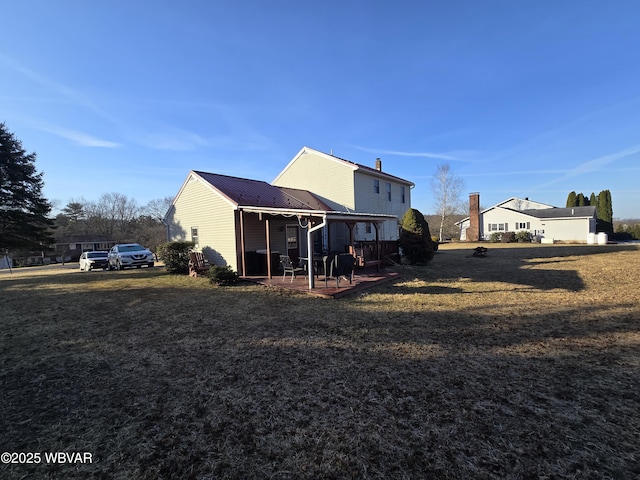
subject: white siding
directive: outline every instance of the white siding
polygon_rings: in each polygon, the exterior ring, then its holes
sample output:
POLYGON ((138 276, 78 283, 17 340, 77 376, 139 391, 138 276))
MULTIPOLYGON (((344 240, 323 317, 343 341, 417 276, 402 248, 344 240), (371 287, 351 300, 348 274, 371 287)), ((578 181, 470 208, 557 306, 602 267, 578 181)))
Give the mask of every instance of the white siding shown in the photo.
MULTIPOLYGON (((355 191, 356 197, 355 204, 357 212, 364 213, 390 214, 396 216, 397 220, 386 220, 379 228, 379 240, 398 240, 398 222, 411 206, 411 186, 360 170, 355 172, 355 191), (391 200, 388 199, 387 184, 391 185, 391 200), (377 179, 379 187, 379 194, 374 189, 374 183, 377 179), (404 187, 404 203, 402 196, 402 187, 404 187)), ((371 227, 371 233, 366 233, 366 224, 359 224, 355 235, 357 240, 375 240, 375 229, 371 227)))
POLYGON ((197 227, 199 236, 199 248, 213 265, 228 265, 237 271, 238 269, 236 249, 235 218, 235 211, 232 205, 195 176, 191 176, 184 185, 167 218, 169 241, 191 241, 191 227, 197 227))
POLYGON ((542 220, 542 228, 545 230, 544 237, 556 240, 586 242, 589 233, 595 233, 595 220, 593 230, 591 227, 591 222, 589 218, 559 218, 557 219, 546 219, 542 220))
POLYGON ((515 210, 541 209, 553 208, 553 206, 529 200, 530 199, 512 198, 495 206, 499 207, 508 208, 515 210))
POLYGON ((480 222, 481 233, 485 240, 489 240, 491 235, 496 230, 490 230, 490 225, 503 225, 503 229, 497 231, 502 232, 516 232, 522 230, 526 230, 532 233, 537 233, 541 228, 540 220, 534 217, 510 210, 499 208, 494 208, 481 215, 480 222), (520 228, 515 225, 518 223, 528 223, 530 228, 520 228))

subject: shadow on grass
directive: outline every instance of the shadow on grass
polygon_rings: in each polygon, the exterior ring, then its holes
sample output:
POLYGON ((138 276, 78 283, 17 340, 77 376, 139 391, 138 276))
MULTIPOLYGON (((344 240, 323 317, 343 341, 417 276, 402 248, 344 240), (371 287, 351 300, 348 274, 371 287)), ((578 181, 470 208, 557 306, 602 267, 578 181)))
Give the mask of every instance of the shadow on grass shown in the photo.
MULTIPOLYGON (((602 246, 580 245, 546 246, 507 248, 490 248, 486 257, 473 257, 473 248, 438 251, 433 261, 425 268, 414 267, 410 271, 405 270, 406 275, 415 274, 418 279, 430 282, 442 282, 455 281, 462 278, 481 283, 504 283, 544 290, 562 289, 571 292, 584 291, 585 285, 577 270, 573 269, 547 269, 539 268, 543 265, 569 264, 575 260, 566 257, 602 255, 624 251, 638 251, 638 245, 610 245, 602 246)), ((431 293, 429 288, 418 287, 414 288, 404 285, 395 285, 392 291, 400 293, 413 293, 424 290, 422 293, 431 293)))

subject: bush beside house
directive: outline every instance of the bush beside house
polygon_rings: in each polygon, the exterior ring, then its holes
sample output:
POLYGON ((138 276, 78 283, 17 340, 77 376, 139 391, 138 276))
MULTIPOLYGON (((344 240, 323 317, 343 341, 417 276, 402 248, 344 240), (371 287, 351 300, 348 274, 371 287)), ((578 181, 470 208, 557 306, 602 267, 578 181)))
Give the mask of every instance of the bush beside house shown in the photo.
POLYGON ((428 263, 434 256, 435 249, 432 242, 428 224, 423 215, 416 209, 410 208, 404 215, 400 224, 400 232, 399 245, 402 251, 403 261, 413 265, 419 265, 428 263))
POLYGON ((170 273, 179 274, 185 274, 189 272, 189 253, 194 248, 195 244, 189 241, 173 241, 164 243, 158 246, 158 257, 164 262, 166 270, 170 273))

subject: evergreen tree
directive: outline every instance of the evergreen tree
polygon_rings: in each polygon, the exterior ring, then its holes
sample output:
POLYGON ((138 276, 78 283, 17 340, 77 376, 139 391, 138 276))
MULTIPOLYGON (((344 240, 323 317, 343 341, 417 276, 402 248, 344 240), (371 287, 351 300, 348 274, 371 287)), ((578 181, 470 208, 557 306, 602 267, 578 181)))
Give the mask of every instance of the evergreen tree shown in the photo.
POLYGON ((35 167, 36 153, 27 154, 21 143, 12 133, 8 131, 4 123, 0 123, 0 250, 5 249, 25 248, 32 249, 41 248, 52 243, 50 228, 53 222, 48 218, 52 206, 42 195, 43 182, 42 173, 37 173, 35 167))
POLYGON ((603 232, 612 233, 613 231, 613 215, 611 194, 609 190, 603 190, 598 195, 598 201, 596 206, 598 222, 598 230, 603 232))
POLYGON ((594 192, 592 192, 589 199, 589 205, 592 206, 596 206, 597 208, 597 198, 594 192))
POLYGON ((399 244, 402 249, 403 256, 408 260, 410 264, 425 264, 432 260, 434 255, 434 248, 432 242, 428 224, 423 215, 416 209, 410 208, 404 215, 401 221, 401 225, 399 244))
POLYGON ((587 202, 585 197, 583 193, 579 193, 577 196, 577 201, 576 206, 582 207, 587 205, 586 201, 587 202))
POLYGON ((571 191, 573 192, 570 192, 567 198, 566 205, 567 208, 577 206, 577 196, 575 191, 571 191))

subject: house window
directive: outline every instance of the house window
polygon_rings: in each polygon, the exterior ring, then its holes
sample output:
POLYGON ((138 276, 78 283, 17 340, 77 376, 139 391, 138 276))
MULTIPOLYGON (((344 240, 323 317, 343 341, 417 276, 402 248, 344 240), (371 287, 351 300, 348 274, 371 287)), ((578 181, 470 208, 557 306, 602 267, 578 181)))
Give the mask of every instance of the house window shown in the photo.
POLYGON ((380 192, 380 188, 379 181, 378 179, 374 179, 373 182, 373 189, 374 193, 379 194, 380 192))
POLYGON ((530 229, 530 222, 516 222, 516 229, 530 229))
POLYGON ((366 223, 365 226, 365 233, 370 234, 372 233, 372 224, 370 223, 366 223))
POLYGON ((199 241, 198 231, 198 227, 191 227, 191 241, 196 245, 194 246, 198 247, 199 241))
POLYGON ((403 185, 401 188, 401 203, 405 204, 405 188, 403 185))
POLYGON ((390 201, 391 201, 391 183, 386 182, 386 188, 387 200, 390 201))

